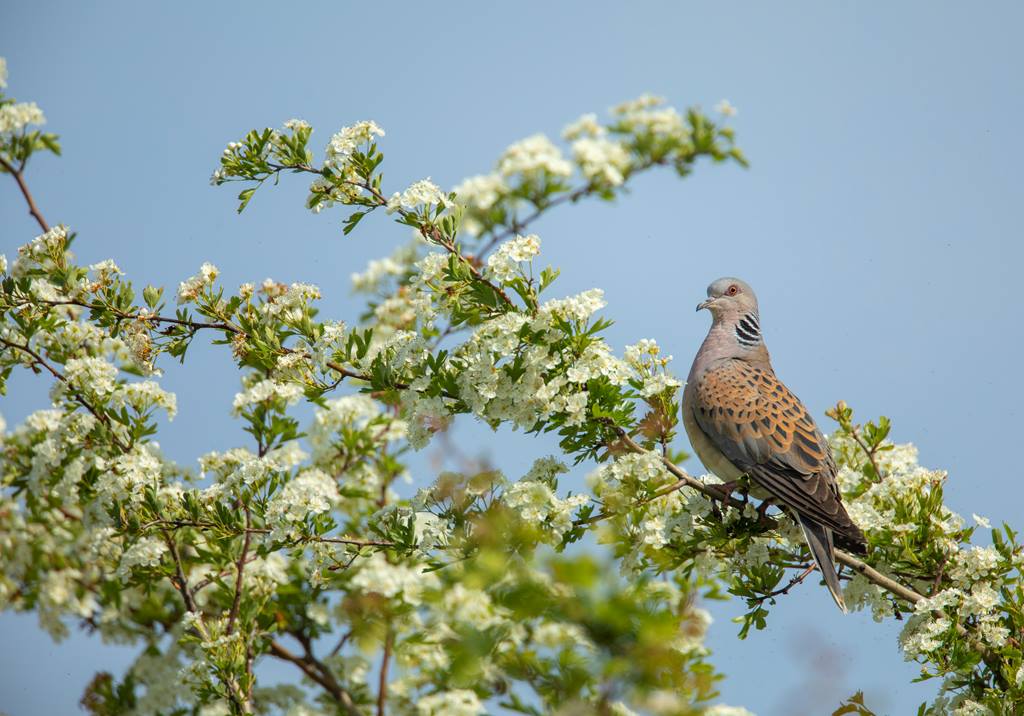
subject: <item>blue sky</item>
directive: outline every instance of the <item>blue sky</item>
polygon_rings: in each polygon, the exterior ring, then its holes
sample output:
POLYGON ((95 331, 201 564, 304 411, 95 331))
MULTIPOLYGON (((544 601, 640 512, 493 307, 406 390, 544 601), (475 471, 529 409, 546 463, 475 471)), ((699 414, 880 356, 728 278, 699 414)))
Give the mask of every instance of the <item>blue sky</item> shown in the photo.
MULTIPOLYGON (((682 376, 707 328, 707 315, 692 312, 710 280, 722 275, 739 275, 755 287, 776 369, 829 429, 823 410, 843 398, 862 416, 890 415, 896 439, 918 444, 923 464, 950 470, 948 499, 954 510, 1020 523, 1022 491, 1015 466, 1003 454, 1020 439, 1018 272, 1024 258, 1020 235, 1024 48, 1018 40, 1024 9, 1018 3, 625 3, 600 7, 584 2, 364 4, 340 3, 86 3, 38 1, 7 5, 0 13, 0 55, 8 57, 11 95, 38 102, 66 145, 64 158, 36 161, 28 178, 46 217, 81 232, 75 251, 86 263, 112 256, 137 282, 173 286, 208 260, 221 267, 227 285, 269 277, 321 285, 326 316, 352 319, 358 310, 347 276, 408 237, 385 221, 366 221, 353 237, 341 237, 339 213, 313 215, 302 209, 303 184, 293 180, 260 194, 239 218, 231 190, 207 185, 222 147, 251 127, 276 126, 294 116, 311 122, 317 146, 340 126, 370 117, 385 127, 386 179, 391 191, 427 175, 446 188, 489 167, 506 144, 541 130, 555 136, 568 121, 648 91, 663 95, 678 107, 729 99, 741 111, 733 122, 752 168, 703 166, 683 183, 664 173, 639 178, 632 194, 612 206, 592 203, 560 209, 536 225, 547 261, 562 268, 561 293, 604 287, 615 347, 653 336, 675 356, 682 376)), ((761 714, 820 714, 860 687, 880 712, 907 714, 937 686, 909 683, 917 668, 904 662, 896 647, 897 624, 876 625, 864 614, 841 616, 822 589, 808 583, 775 606, 768 629, 738 643, 731 619, 740 604, 715 605, 710 644, 724 673, 723 698, 761 714)), ((35 626, 33 616, 0 615, 0 709, 13 716, 73 712, 84 685, 97 668, 124 668, 128 653, 78 635, 57 648, 35 626)), ((223 351, 195 344, 188 371, 168 366, 165 385, 179 394, 179 416, 160 437, 166 452, 183 462, 245 441, 228 411, 238 378, 223 351)), ((486 452, 512 477, 553 443, 466 426, 458 434, 469 450, 486 452)), ((9 254, 37 233, 10 178, 0 181, 0 251, 9 254)), ((22 375, 0 406, 10 424, 45 404, 46 384, 22 375)), ((413 469, 417 483, 431 479, 428 459, 413 469)))

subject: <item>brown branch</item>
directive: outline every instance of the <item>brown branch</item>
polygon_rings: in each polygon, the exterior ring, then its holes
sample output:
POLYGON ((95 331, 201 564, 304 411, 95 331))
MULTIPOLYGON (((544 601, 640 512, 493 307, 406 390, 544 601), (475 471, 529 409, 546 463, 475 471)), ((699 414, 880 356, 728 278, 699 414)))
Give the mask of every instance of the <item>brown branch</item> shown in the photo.
POLYGON ((187 578, 184 572, 183 565, 176 543, 168 531, 164 531, 163 535, 175 565, 175 577, 172 581, 172 585, 178 590, 182 597, 187 610, 191 613, 198 613, 196 603, 193 595, 188 586, 187 578))
POLYGON ((53 306, 76 306, 92 310, 109 311, 122 320, 131 320, 135 321, 181 325, 195 331, 202 329, 216 329, 238 334, 245 333, 242 329, 226 322, 202 322, 154 314, 134 313, 126 312, 109 305, 68 299, 64 300, 43 300, 37 299, 32 301, 25 301, 26 304, 37 303, 53 306))
POLYGON ((244 533, 243 542, 241 553, 236 563, 237 574, 235 584, 234 595, 226 626, 226 633, 230 635, 234 630, 239 611, 243 587, 244 569, 247 561, 247 557, 250 546, 252 533, 251 526, 251 512, 248 506, 245 506, 246 529, 244 533))
POLYGON ((9 173, 13 176, 28 206, 29 212, 35 219, 44 232, 48 232, 51 228, 42 215, 38 208, 23 176, 24 163, 21 168, 16 170, 11 163, 7 161, 4 157, 0 156, 0 165, 9 173))
POLYGON ((0 343, 8 347, 22 352, 30 356, 33 360, 31 365, 38 366, 46 370, 55 378, 68 387, 71 394, 78 403, 84 407, 98 420, 105 425, 110 433, 111 441, 124 452, 128 452, 132 447, 122 442, 114 431, 113 424, 108 415, 96 408, 90 403, 77 391, 71 387, 67 378, 52 366, 36 351, 29 346, 16 343, 0 337, 0 343))
POLYGON ((882 574, 860 559, 844 551, 836 549, 835 554, 836 561, 848 567, 861 574, 871 582, 905 601, 915 604, 925 598, 922 594, 882 574))
MULTIPOLYGON (((701 493, 710 499, 720 503, 724 506, 742 509, 745 503, 733 497, 731 492, 719 485, 706 483, 693 477, 677 466, 665 456, 659 456, 663 464, 670 473, 677 478, 677 482, 663 488, 639 504, 646 504, 651 501, 672 493, 684 487, 689 487, 701 493)), ((621 442, 631 451, 637 453, 647 452, 639 445, 620 427, 611 425, 621 442)), ((777 527, 777 523, 773 518, 763 517, 762 522, 767 529, 777 527)), ((588 521, 595 522, 612 516, 616 513, 602 513, 592 517, 588 521)))
POLYGON ((481 258, 485 257, 498 243, 518 235, 548 210, 566 202, 575 202, 596 190, 597 186, 593 184, 587 184, 541 205, 538 205, 534 212, 522 220, 513 219, 505 230, 494 234, 487 244, 482 247, 476 255, 481 258))
POLYGON ((337 681, 329 670, 323 671, 318 667, 315 658, 311 659, 309 655, 300 657, 292 652, 275 640, 271 640, 269 654, 279 659, 290 662, 296 666, 313 681, 323 687, 345 710, 349 716, 364 716, 352 697, 337 681))
MULTIPOLYGON (((913 605, 925 597, 921 594, 880 573, 865 562, 842 550, 835 549, 836 560, 863 575, 870 581, 913 605)), ((713 485, 709 485, 691 476, 664 456, 660 456, 661 461, 669 472, 678 478, 678 482, 671 484, 650 499, 654 499, 686 486, 696 490, 713 500, 726 506, 742 509, 743 503, 713 485)), ((632 452, 640 453, 645 452, 622 428, 614 427, 620 439, 632 452)))
MULTIPOLYGON (((883 574, 860 559, 840 549, 834 549, 836 561, 856 571, 872 583, 893 595, 913 605, 925 599, 924 595, 909 587, 883 574)), ((659 456, 668 471, 679 478, 678 482, 663 489, 662 494, 668 494, 684 486, 689 486, 716 501, 728 506, 742 507, 742 503, 737 501, 729 495, 692 477, 673 463, 667 457, 659 456)), ((978 653, 997 681, 1006 685, 1000 669, 1000 656, 994 653, 962 624, 957 623, 956 628, 959 635, 967 640, 971 648, 978 653)), ((614 429, 623 443, 633 452, 645 452, 622 428, 612 425, 614 429)), ((935 612, 936 617, 942 616, 940 612, 935 612)))
MULTIPOLYGON (((237 564, 232 566, 198 581, 194 586, 192 590, 194 595, 206 587, 222 578, 227 576, 237 568, 237 564)), ((259 559, 259 555, 251 555, 245 560, 247 564, 259 559)))
POLYGON ((382 659, 380 668, 378 684, 377 711, 377 716, 385 716, 388 683, 387 679, 392 647, 393 635, 389 624, 386 634, 382 659))
MULTIPOLYGON (((365 539, 345 537, 304 537, 294 543, 319 542, 341 544, 363 547, 373 546, 382 547, 394 547, 396 543, 388 540, 365 539)), ((222 529, 220 525, 210 522, 183 520, 168 520, 158 519, 146 523, 141 526, 142 530, 155 526, 170 528, 222 529)), ((235 536, 243 534, 269 534, 272 530, 268 528, 247 527, 242 531, 231 533, 235 536)))
POLYGON ((385 540, 359 539, 347 538, 339 538, 317 537, 302 541, 312 541, 325 543, 340 544, 362 547, 394 547, 396 542, 385 540))
POLYGON ((516 305, 504 290, 485 277, 473 263, 464 256, 452 242, 446 241, 437 228, 432 225, 421 227, 420 232, 425 238, 432 241, 460 259, 469 269, 474 280, 487 286, 510 308, 517 309, 516 305))
POLYGON ((788 595, 792 588, 803 582, 816 568, 814 564, 808 566, 799 574, 795 576, 783 587, 761 595, 751 600, 760 604, 777 596, 784 595, 788 595))
POLYGON ((882 480, 882 474, 876 460, 875 453, 876 451, 869 448, 860 435, 856 427, 851 427, 849 431, 854 440, 866 455, 874 471, 876 480, 882 480))

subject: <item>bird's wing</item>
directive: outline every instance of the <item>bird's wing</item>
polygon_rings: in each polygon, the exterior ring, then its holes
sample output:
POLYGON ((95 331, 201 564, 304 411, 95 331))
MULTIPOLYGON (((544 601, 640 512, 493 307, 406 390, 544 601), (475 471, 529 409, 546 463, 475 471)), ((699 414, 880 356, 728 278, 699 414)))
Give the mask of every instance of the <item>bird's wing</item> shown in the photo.
POLYGON ((841 503, 835 480, 835 466, 829 446, 801 401, 766 367, 759 367, 740 360, 728 360, 706 371, 699 381, 694 395, 693 410, 697 423, 716 447, 736 466, 777 499, 802 515, 843 534, 860 535, 841 503))

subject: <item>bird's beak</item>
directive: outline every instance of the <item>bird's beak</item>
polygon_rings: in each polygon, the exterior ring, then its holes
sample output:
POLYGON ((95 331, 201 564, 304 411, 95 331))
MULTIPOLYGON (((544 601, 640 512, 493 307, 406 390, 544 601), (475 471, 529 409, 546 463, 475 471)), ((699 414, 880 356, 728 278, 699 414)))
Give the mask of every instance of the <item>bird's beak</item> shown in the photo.
POLYGON ((698 312, 704 309, 709 308, 715 299, 709 298, 697 305, 696 310, 698 312))

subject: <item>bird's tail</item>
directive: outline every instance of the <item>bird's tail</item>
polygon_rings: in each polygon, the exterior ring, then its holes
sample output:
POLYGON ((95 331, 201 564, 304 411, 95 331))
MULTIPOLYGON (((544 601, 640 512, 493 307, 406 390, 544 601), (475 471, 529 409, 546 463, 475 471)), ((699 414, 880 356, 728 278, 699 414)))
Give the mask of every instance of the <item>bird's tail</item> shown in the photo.
POLYGON ((812 555, 836 604, 844 613, 848 612, 843 596, 834 560, 834 552, 832 529, 800 516, 800 523, 812 555))

